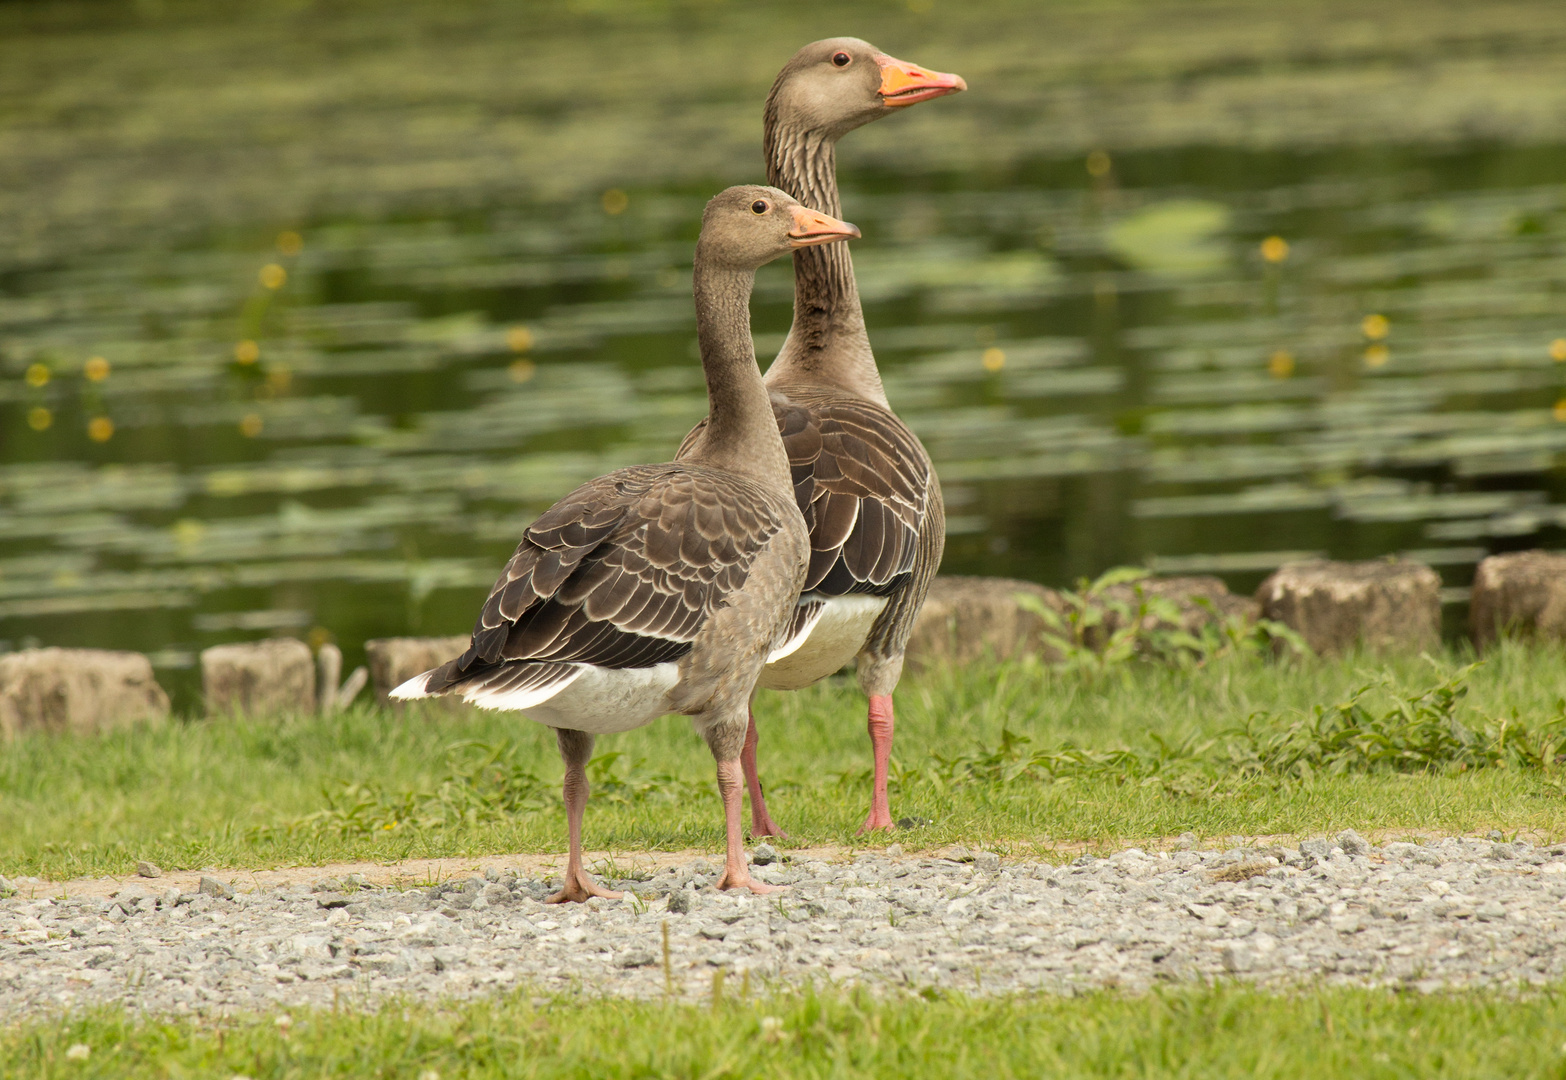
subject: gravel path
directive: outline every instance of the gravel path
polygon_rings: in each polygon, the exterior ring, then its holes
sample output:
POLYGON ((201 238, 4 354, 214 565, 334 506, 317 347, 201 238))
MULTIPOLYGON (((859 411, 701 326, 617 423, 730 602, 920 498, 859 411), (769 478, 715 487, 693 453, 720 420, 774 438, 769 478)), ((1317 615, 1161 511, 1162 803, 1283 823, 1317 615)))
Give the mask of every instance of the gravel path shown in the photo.
POLYGON ((383 994, 464 997, 514 985, 643 996, 664 994, 663 926, 676 992, 691 998, 710 992, 716 969, 792 983, 807 979, 943 986, 982 992, 1146 986, 1227 975, 1268 983, 1306 979, 1435 987, 1552 982, 1566 977, 1566 848, 1466 839, 1372 845, 1350 832, 1289 848, 1145 853, 1135 848, 1101 860, 1086 855, 1067 865, 1004 862, 991 853, 952 852, 953 858, 905 857, 897 847, 836 864, 810 858, 757 866, 758 877, 793 887, 766 898, 715 893, 716 865, 698 859, 625 884, 641 897, 562 908, 541 905, 547 881, 499 872, 404 892, 333 880, 234 893, 213 877, 195 894, 149 882, 121 887, 114 898, 0 900, 0 987, 8 1015, 109 1000, 156 1012, 251 1010, 372 999, 383 994))

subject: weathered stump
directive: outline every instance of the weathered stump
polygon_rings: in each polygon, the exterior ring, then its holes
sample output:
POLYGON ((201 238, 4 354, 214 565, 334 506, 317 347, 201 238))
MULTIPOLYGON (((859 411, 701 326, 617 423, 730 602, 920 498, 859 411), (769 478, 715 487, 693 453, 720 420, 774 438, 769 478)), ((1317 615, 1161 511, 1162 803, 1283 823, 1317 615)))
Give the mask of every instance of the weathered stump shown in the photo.
POLYGON ((1003 660, 1026 654, 1037 654, 1048 660, 1060 659, 1058 650, 1050 644, 1046 620, 1017 598, 1027 597, 1052 610, 1061 611, 1063 606, 1056 592, 1034 583, 1010 578, 943 575, 934 580, 906 648, 908 660, 926 666, 940 662, 966 663, 988 654, 1003 660))
POLYGON ((467 636, 415 637, 376 639, 364 643, 376 700, 383 704, 389 703, 389 691, 413 676, 438 666, 461 655, 469 646, 471 639, 467 636))
POLYGON ((1500 635, 1566 640, 1566 554, 1534 550, 1487 557, 1479 563, 1473 582, 1470 605, 1470 633, 1476 646, 1482 650, 1494 644, 1500 635))
POLYGON ((0 736, 9 739, 22 732, 37 729, 78 733, 95 732, 168 716, 170 704, 167 695, 155 680, 150 661, 140 653, 84 649, 45 648, 0 655, 0 736))
MULTIPOLYGON (((1139 604, 1138 589, 1143 597, 1167 600, 1176 608, 1175 618, 1167 619, 1151 613, 1143 617, 1143 631, 1180 631, 1197 636, 1210 625, 1236 615, 1247 623, 1254 622, 1260 615, 1260 605, 1254 598, 1233 595, 1221 579, 1210 576, 1151 578, 1142 581, 1111 586, 1101 594, 1102 601, 1123 604, 1134 610, 1139 604)), ((1121 629, 1123 621, 1120 612, 1110 609, 1101 625, 1094 628, 1088 636, 1088 643, 1099 650, 1106 644, 1109 636, 1121 629)))
POLYGON ((248 713, 253 715, 285 713, 313 713, 316 707, 316 666, 309 646, 299 640, 279 638, 262 641, 215 646, 201 652, 203 688, 208 714, 248 713))
POLYGON ((1418 651, 1440 645, 1440 578, 1432 568, 1415 562, 1379 560, 1360 562, 1313 561, 1284 565, 1264 581, 1255 594, 1264 617, 1281 622, 1298 632, 1314 652, 1325 654, 1342 652, 1360 646, 1370 649, 1418 651))

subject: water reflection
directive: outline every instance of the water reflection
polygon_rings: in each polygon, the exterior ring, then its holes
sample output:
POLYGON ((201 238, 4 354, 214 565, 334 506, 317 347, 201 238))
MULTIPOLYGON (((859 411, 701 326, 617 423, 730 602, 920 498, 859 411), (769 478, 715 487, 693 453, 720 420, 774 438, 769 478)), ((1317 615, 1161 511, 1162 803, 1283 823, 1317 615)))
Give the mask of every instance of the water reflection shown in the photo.
MULTIPOLYGON (((1361 558, 1402 551, 1438 565, 1457 604, 1474 562, 1490 550, 1559 542, 1566 517, 1560 470, 1566 438, 1566 192, 1552 179, 1557 149, 1489 147, 1369 154, 1164 150, 1020 160, 1010 171, 855 168, 845 149, 844 212, 866 232, 854 260, 889 395, 932 452, 945 485, 950 525, 946 570, 1020 575, 1054 584, 1130 561, 1173 572, 1217 572, 1246 589, 1282 560, 1312 553, 1361 558)), ((370 636, 461 631, 528 519, 579 481, 626 463, 664 459, 704 409, 689 296, 689 250, 703 198, 716 184, 653 183, 550 200, 479 188, 476 205, 293 221, 263 246, 213 236, 175 249, 133 244, 9 266, 0 305, 6 376, 0 389, 0 639, 144 649, 176 671, 206 644, 279 632, 336 636, 350 655, 370 636)), ((787 268, 771 266, 758 281, 755 324, 763 357, 779 347, 791 296, 787 268)))

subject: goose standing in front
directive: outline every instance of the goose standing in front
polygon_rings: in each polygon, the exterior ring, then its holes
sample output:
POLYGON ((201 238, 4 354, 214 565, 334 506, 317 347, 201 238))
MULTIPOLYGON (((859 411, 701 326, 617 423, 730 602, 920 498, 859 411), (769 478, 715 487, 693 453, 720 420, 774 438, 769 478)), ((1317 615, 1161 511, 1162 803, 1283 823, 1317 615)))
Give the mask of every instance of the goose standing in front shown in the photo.
POLYGON ((519 711, 555 729, 565 769, 563 791, 569 826, 569 858, 563 887, 551 903, 621 895, 601 888, 582 868, 581 828, 589 787, 585 769, 597 734, 631 730, 670 712, 687 714, 714 754, 726 825, 726 867, 717 887, 773 891, 750 877, 742 847, 740 754, 747 728, 749 702, 764 662, 791 647, 787 637, 809 562, 808 534, 794 498, 788 462, 754 355, 748 306, 756 268, 790 251, 859 236, 855 227, 808 209, 778 189, 752 186, 727 189, 706 205, 693 273, 700 353, 709 396, 710 419, 699 444, 679 462, 624 468, 581 486, 530 525, 484 606, 464 655, 402 684, 391 695, 403 700, 451 694, 484 708, 519 711))
MULTIPOLYGON (((775 689, 800 689, 832 674, 857 657, 857 679, 866 695, 874 765, 871 808, 860 832, 892 828, 886 783, 895 721, 892 694, 901 676, 904 649, 943 552, 945 520, 938 480, 924 446, 891 410, 871 351, 849 253, 839 248, 794 252, 795 300, 792 328, 765 378, 793 474, 796 496, 810 532, 811 561, 794 632, 806 638, 793 652, 768 664, 758 685, 775 689)), ((764 108, 764 137, 769 182, 826 214, 841 215, 834 146, 844 134, 907 106, 966 89, 963 79, 894 59, 860 39, 836 37, 801 48, 777 76, 764 108)), ((785 835, 769 815, 756 767, 757 730, 752 714, 742 757, 755 835, 785 835)), ((700 444, 700 425, 687 439, 677 459, 700 444)))

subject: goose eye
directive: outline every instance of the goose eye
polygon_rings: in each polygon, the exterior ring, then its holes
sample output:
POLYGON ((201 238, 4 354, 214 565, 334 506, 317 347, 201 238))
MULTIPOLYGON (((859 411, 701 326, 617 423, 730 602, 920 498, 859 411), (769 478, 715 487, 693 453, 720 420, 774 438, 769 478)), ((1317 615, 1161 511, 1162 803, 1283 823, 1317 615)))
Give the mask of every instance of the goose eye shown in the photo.
POLYGON ((764 200, 757 200, 751 204, 751 209, 754 214, 759 215, 767 213, 770 208, 770 204, 764 200))
POLYGON ((840 51, 834 54, 832 58, 832 63, 839 68, 843 68, 847 66, 851 63, 852 57, 845 52, 840 51))

